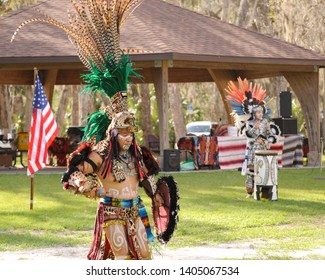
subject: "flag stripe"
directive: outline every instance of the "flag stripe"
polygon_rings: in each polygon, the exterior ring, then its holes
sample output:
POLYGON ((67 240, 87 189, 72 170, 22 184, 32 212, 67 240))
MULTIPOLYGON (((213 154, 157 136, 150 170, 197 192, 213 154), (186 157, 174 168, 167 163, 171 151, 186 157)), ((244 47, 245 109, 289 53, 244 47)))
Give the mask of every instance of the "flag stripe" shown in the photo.
POLYGON ((58 128, 54 118, 53 113, 48 102, 41 84, 38 75, 36 76, 35 87, 33 109, 33 113, 32 118, 30 135, 29 139, 28 160, 28 164, 27 175, 30 175, 34 173, 44 167, 48 164, 48 149, 58 133, 58 128))

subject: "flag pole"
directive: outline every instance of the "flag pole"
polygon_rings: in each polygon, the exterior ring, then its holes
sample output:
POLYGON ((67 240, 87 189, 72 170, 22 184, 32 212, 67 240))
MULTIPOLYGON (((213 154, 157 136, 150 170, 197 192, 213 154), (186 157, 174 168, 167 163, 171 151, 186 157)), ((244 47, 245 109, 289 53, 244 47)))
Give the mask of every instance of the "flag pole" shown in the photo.
MULTIPOLYGON (((30 210, 33 210, 33 206, 34 192, 34 174, 31 174, 30 177, 30 210)), ((38 72, 37 68, 35 66, 34 69, 34 81, 36 80, 36 76, 38 72)))
POLYGON ((34 190, 34 174, 33 174, 29 177, 31 178, 30 193, 30 210, 33 210, 33 206, 34 190))
POLYGON ((47 99, 36 68, 34 68, 34 74, 35 84, 33 106, 33 113, 31 123, 31 127, 29 136, 28 157, 28 162, 27 175, 31 177, 30 200, 30 209, 33 210, 34 182, 34 178, 33 174, 42 168, 48 165, 48 149, 54 140, 58 133, 58 128, 54 118, 53 112, 50 107, 49 103, 47 99))

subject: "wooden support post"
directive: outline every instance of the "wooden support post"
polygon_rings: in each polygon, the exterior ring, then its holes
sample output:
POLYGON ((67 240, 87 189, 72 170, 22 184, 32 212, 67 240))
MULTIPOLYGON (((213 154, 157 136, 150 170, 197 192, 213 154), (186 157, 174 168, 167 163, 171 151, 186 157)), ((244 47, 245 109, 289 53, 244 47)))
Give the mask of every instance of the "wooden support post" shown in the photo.
POLYGON ((45 78, 43 86, 44 91, 47 97, 49 103, 51 107, 52 105, 53 97, 54 85, 55 87, 58 71, 58 69, 51 69, 45 71, 45 78))
POLYGON ((301 105, 304 114, 307 130, 309 147, 308 160, 308 166, 319 166, 321 161, 321 152, 320 129, 320 107, 319 84, 319 74, 317 70, 317 72, 295 73, 291 72, 287 72, 283 73, 284 77, 286 78, 297 97, 301 105))
POLYGON ((230 114, 231 112, 231 108, 229 104, 226 100, 226 95, 225 88, 227 88, 228 83, 230 80, 235 81, 237 81, 237 78, 233 72, 234 71, 220 70, 212 69, 208 68, 208 70, 210 74, 217 86, 222 97, 222 99, 227 115, 229 124, 233 124, 235 122, 234 121, 230 114))
POLYGON ((159 127, 160 149, 160 155, 162 156, 164 150, 169 148, 168 120, 168 105, 169 107, 168 98, 168 61, 161 61, 161 67, 154 68, 154 73, 153 73, 155 89, 156 94, 157 98, 158 107, 159 121, 159 127))

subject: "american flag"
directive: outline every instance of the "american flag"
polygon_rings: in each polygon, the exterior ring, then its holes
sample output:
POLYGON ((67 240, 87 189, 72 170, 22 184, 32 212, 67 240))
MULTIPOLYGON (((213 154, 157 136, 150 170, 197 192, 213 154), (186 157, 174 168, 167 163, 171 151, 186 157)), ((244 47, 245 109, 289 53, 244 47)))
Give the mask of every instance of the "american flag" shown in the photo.
POLYGON ((48 101, 44 92, 43 87, 37 73, 36 78, 33 105, 33 113, 31 123, 31 128, 29 136, 28 159, 28 164, 27 175, 29 176, 33 174, 40 169, 44 168, 48 163, 48 149, 58 133, 58 128, 48 101))

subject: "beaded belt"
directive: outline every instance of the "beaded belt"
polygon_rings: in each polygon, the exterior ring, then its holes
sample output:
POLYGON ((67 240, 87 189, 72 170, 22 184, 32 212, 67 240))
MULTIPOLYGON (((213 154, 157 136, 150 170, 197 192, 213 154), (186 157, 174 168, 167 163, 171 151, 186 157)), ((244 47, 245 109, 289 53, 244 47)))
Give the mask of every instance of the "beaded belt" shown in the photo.
POLYGON ((101 203, 103 203, 103 207, 102 211, 106 217, 103 226, 105 227, 116 220, 119 216, 124 211, 116 211, 119 209, 111 209, 110 206, 115 207, 122 208, 119 210, 123 210, 123 208, 130 208, 128 212, 132 212, 132 217, 135 213, 134 219, 139 215, 145 227, 147 235, 148 241, 150 242, 154 240, 154 237, 151 231, 150 225, 147 213, 142 201, 140 197, 132 199, 120 199, 106 196, 100 199, 101 203), (136 208, 138 213, 133 212, 136 208))
POLYGON ((120 199, 106 196, 102 198, 101 199, 105 206, 109 206, 125 208, 129 208, 135 206, 139 204, 140 199, 139 197, 132 199, 120 199))

